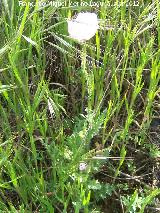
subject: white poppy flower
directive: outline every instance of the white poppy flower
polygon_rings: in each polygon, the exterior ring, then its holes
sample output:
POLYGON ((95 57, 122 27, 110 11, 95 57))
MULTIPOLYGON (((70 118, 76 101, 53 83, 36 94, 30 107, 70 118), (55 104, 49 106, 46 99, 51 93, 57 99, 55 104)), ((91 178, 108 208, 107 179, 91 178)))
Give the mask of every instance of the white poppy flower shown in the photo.
POLYGON ((68 30, 70 37, 81 42, 88 40, 93 37, 98 29, 99 28, 97 15, 94 13, 87 12, 83 13, 79 13, 76 18, 69 21, 68 22, 68 30))

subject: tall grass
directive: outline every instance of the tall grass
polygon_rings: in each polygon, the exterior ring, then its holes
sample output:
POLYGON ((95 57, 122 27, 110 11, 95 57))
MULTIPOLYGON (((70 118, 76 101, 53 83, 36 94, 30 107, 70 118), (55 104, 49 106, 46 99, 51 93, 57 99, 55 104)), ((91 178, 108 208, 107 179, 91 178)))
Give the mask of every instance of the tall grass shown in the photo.
POLYGON ((100 7, 89 6, 90 0, 86 1, 86 7, 79 2, 73 1, 66 1, 66 5, 57 4, 53 6, 47 2, 43 5, 36 0, 33 7, 27 3, 22 6, 15 0, 11 1, 3 0, 0 4, 0 33, 1 37, 0 44, 0 164, 1 171, 0 176, 0 212, 7 212, 142 212, 156 210, 158 206, 160 190, 158 177, 159 163, 159 137, 160 113, 159 108, 160 98, 159 94, 160 70, 160 6, 158 1, 140 1, 135 5, 127 6, 127 2, 113 1, 114 5, 110 6, 112 1, 101 1, 100 7), (74 41, 68 36, 66 20, 81 11, 96 12, 103 23, 94 38, 84 44, 74 41), (80 171, 80 165, 84 165, 84 170, 80 171))

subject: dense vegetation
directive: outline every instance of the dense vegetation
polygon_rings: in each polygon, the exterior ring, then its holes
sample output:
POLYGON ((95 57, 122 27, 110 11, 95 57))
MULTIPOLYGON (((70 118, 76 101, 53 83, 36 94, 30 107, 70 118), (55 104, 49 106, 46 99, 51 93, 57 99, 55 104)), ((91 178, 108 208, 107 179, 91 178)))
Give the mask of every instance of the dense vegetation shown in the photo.
POLYGON ((56 1, 41 3, 37 0, 31 2, 14 0, 1 0, 0 6, 0 127, 0 212, 90 212, 99 212, 114 213, 122 212, 139 213, 160 211, 160 166, 159 162, 160 156, 160 51, 160 4, 158 0, 120 1, 110 1, 104 0, 94 1, 56 1), (78 42, 69 37, 67 29, 67 20, 81 11, 95 12, 100 20, 100 28, 94 37, 85 42, 78 42))

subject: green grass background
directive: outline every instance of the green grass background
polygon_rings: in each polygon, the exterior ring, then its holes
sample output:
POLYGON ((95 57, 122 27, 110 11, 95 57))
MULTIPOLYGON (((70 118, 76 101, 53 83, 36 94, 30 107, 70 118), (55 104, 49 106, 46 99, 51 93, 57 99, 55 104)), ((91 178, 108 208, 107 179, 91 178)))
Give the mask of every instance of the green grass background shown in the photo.
POLYGON ((18 0, 1 0, 0 5, 0 212, 85 212, 116 212, 153 212, 159 208, 160 181, 159 183, 160 131, 159 132, 160 121, 160 5, 158 0, 120 1, 88 1, 72 1, 59 1, 42 4, 37 0, 32 2, 34 6, 23 0, 23 7, 18 0), (94 38, 84 44, 76 42, 68 36, 67 27, 67 19, 82 11, 95 12, 101 21, 101 26, 94 38), (79 171, 79 163, 87 163, 86 171, 79 171), (93 6, 94 2, 100 5, 97 7, 93 6))

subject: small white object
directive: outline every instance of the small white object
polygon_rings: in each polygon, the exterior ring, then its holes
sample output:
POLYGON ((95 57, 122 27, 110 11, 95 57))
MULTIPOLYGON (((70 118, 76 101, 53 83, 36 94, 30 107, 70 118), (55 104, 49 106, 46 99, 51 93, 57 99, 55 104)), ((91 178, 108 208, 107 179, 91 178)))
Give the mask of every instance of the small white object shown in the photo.
POLYGON ((77 18, 73 19, 68 21, 68 30, 70 37, 74 39, 80 41, 78 42, 83 42, 90 39, 91 38, 96 34, 96 32, 98 29, 99 28, 97 15, 94 13, 87 12, 83 13, 82 12, 77 15, 77 18))
POLYGON ((86 170, 87 168, 87 163, 83 162, 82 161, 79 165, 79 170, 82 171, 86 170))
POLYGON ((52 99, 49 97, 48 100, 48 108, 52 118, 53 118, 53 117, 55 114, 54 108, 53 107, 54 103, 52 99))

